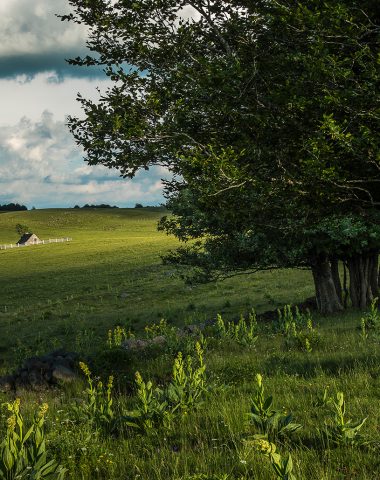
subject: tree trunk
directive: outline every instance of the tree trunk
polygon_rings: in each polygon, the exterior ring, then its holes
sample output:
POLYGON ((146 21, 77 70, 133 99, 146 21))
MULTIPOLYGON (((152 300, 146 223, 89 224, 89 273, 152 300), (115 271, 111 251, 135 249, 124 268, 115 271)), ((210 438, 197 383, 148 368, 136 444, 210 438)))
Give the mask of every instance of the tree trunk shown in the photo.
POLYGON ((346 263, 344 260, 343 265, 343 292, 344 290, 343 305, 344 309, 347 309, 349 293, 347 285, 347 270, 348 268, 346 263))
POLYGON ((378 266, 378 252, 374 252, 366 255, 357 255, 348 259, 348 266, 350 278, 350 294, 352 306, 363 310, 367 309, 373 300, 379 293, 378 266))
POLYGON ((315 285, 317 304, 319 312, 323 314, 329 314, 343 310, 343 306, 337 293, 330 263, 327 256, 320 256, 312 267, 312 271, 315 285))
POLYGON ((331 267, 332 277, 334 282, 336 293, 341 304, 342 302, 342 286, 339 273, 339 262, 337 258, 332 258, 330 262, 331 263, 331 267))
POLYGON ((379 256, 377 251, 373 256, 370 265, 370 283, 373 297, 378 297, 380 292, 379 277, 379 256))

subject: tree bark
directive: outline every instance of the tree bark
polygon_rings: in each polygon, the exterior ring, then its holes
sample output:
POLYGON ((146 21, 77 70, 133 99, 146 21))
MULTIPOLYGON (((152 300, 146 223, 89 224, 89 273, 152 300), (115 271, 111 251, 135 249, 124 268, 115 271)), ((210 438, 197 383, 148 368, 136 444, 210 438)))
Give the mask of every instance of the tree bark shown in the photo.
POLYGON ((331 263, 331 267, 332 277, 334 282, 336 293, 338 297, 341 304, 342 304, 342 286, 339 273, 339 262, 337 258, 332 258, 330 262, 331 263))
POLYGON ((373 256, 370 266, 370 283, 373 297, 378 297, 380 292, 379 277, 379 256, 377 251, 373 256))
POLYGON ((331 265, 327 256, 324 255, 319 257, 312 266, 313 279, 315 284, 317 304, 319 312, 323 314, 330 314, 336 312, 342 311, 343 307, 340 299, 337 293, 333 276, 331 265))
POLYGON ((364 310, 367 309, 373 300, 379 293, 379 286, 378 267, 379 263, 378 258, 379 252, 375 251, 367 254, 359 255, 349 258, 347 263, 348 265, 350 280, 350 288, 349 286, 352 307, 364 310))
POLYGON ((343 292, 344 290, 343 305, 344 309, 347 309, 348 303, 349 293, 347 283, 347 270, 348 268, 346 263, 344 260, 343 265, 343 292))

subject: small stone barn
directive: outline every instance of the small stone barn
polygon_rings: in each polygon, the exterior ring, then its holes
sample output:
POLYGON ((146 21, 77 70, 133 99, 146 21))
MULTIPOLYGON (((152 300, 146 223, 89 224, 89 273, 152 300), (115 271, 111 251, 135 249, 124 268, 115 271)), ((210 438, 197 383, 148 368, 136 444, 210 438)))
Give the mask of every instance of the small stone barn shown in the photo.
POLYGON ((35 234, 31 233, 26 233, 24 234, 23 234, 19 241, 18 240, 17 244, 22 245, 31 245, 40 243, 41 241, 35 234))

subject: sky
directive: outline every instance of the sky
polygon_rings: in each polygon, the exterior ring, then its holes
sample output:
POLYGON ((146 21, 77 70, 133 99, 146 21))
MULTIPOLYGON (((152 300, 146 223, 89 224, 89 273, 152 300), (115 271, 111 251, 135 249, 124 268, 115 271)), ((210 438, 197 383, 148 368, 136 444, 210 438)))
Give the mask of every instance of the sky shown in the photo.
POLYGON ((67 115, 82 115, 76 97, 79 91, 84 97, 94 99, 98 97, 97 86, 103 92, 110 84, 100 69, 70 66, 64 60, 86 53, 86 27, 60 21, 55 15, 67 13, 69 8, 67 0, 0 0, 0 204, 16 202, 26 205, 30 208, 69 207, 76 205, 105 203, 122 207, 130 207, 138 203, 145 205, 157 205, 163 202, 161 178, 167 176, 166 172, 158 167, 148 172, 141 172, 132 180, 121 179, 118 171, 99 166, 89 167, 83 159, 83 153, 76 144, 66 125, 67 115))

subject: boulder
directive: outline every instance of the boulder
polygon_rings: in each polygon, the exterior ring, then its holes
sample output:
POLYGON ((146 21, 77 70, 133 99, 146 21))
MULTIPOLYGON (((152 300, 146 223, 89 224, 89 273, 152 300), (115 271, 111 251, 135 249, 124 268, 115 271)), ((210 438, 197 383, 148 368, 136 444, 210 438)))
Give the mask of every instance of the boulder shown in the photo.
POLYGON ((163 336, 156 336, 151 340, 151 344, 153 345, 162 346, 166 344, 167 342, 166 338, 163 336))
POLYGON ((11 375, 0 377, 0 391, 5 392, 23 389, 41 390, 62 383, 67 383, 72 381, 76 378, 75 367, 76 362, 79 357, 75 352, 66 352, 60 349, 40 357, 33 357, 26 359, 22 367, 16 371, 11 375))
POLYGON ((123 344, 123 348, 127 350, 142 350, 148 347, 150 343, 146 340, 136 339, 131 339, 133 338, 126 340, 123 344))
POLYGON ((56 365, 52 372, 51 376, 51 380, 56 383, 69 383, 76 379, 77 377, 76 373, 72 370, 62 365, 56 365))
POLYGON ((9 375, 0 378, 0 392, 5 393, 14 390, 15 384, 15 379, 13 375, 9 375))

